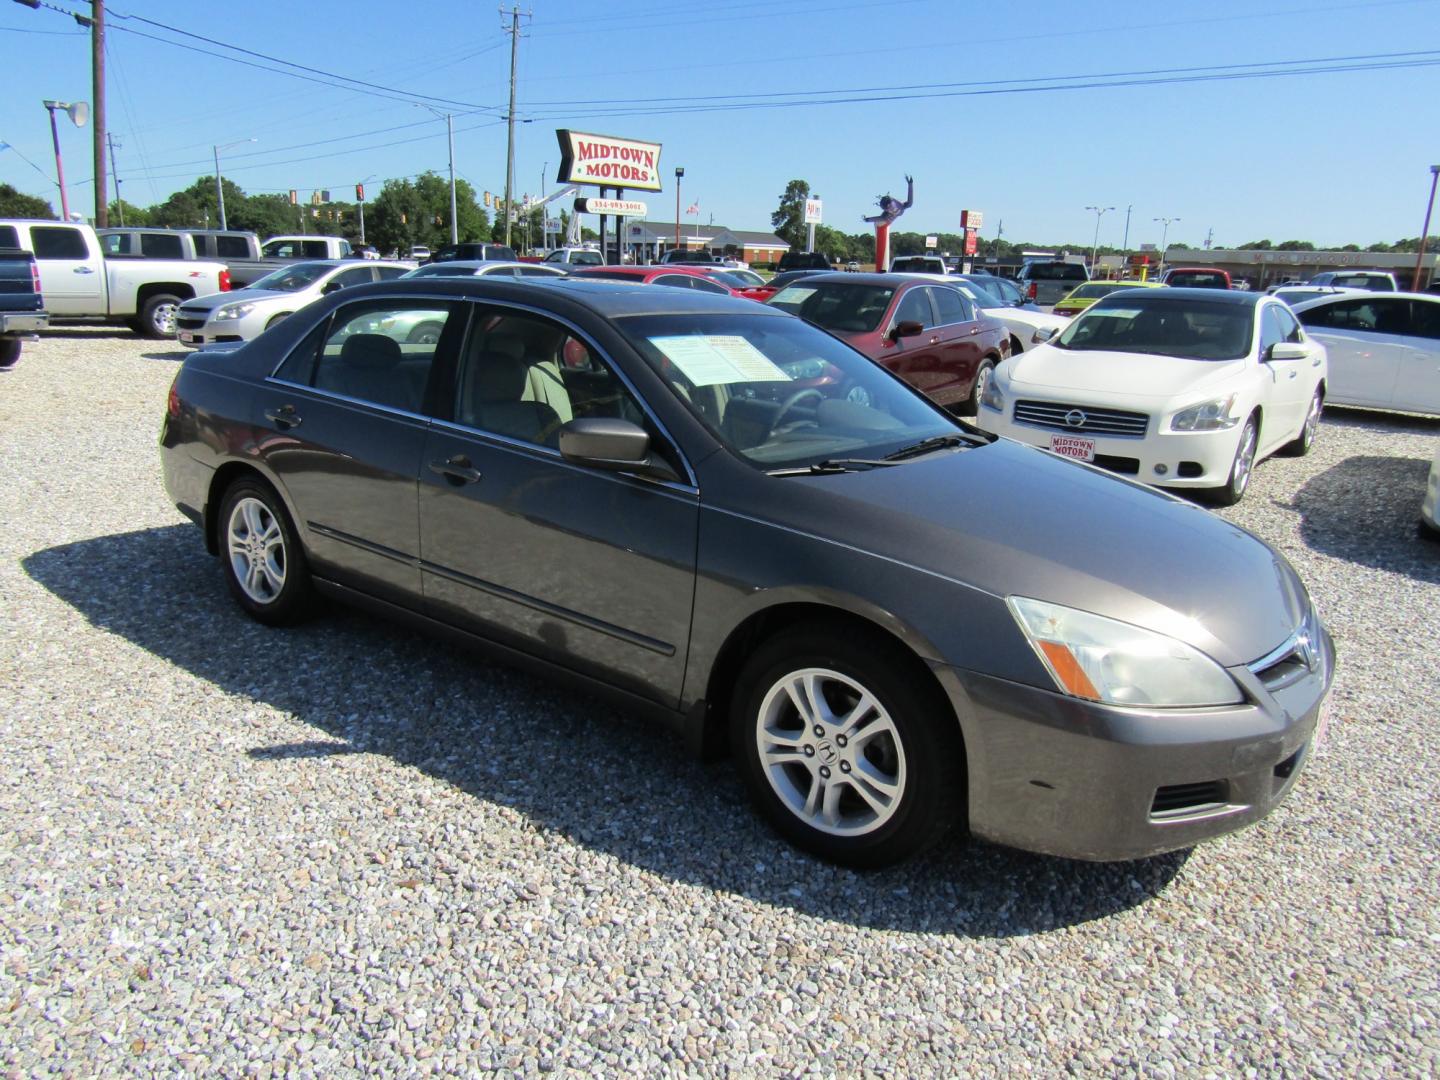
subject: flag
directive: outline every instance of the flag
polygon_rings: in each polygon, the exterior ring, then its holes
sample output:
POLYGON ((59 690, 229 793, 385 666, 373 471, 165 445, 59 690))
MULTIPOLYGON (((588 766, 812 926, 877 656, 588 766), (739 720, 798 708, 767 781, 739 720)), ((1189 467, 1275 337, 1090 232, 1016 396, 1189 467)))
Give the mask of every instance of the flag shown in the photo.
POLYGON ((685 211, 687 215, 699 215, 699 207, 698 200, 685 211))

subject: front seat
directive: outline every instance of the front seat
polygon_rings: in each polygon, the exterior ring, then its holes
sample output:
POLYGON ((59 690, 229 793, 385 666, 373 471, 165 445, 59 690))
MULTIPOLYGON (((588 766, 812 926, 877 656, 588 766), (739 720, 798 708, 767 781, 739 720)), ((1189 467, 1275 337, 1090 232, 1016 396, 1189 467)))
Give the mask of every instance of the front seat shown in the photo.
POLYGON ((531 389, 531 367, 521 359, 502 352, 488 351, 477 354, 471 366, 466 391, 463 395, 460 422, 487 431, 536 444, 554 447, 558 444, 558 430, 562 421, 555 409, 543 401, 525 400, 531 389))

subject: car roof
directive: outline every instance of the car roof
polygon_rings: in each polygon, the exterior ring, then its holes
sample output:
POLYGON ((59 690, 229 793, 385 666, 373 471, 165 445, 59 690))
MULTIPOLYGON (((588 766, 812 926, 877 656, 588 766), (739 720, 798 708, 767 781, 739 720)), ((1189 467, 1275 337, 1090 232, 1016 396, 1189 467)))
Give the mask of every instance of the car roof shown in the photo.
POLYGON ((624 282, 569 275, 533 277, 522 280, 505 276, 467 276, 400 279, 356 286, 342 291, 346 298, 370 296, 420 295, 507 299, 535 304, 538 289, 554 290, 554 297, 579 305, 602 317, 613 318, 658 314, 755 314, 791 318, 789 314, 761 305, 750 299, 688 289, 638 286, 624 282))
POLYGON ((1433 293, 1389 291, 1351 290, 1322 296, 1303 301, 1293 306, 1296 311, 1319 307, 1338 302, 1363 298, 1382 299, 1408 299, 1425 301, 1431 303, 1440 303, 1440 297, 1433 293))
MULTIPOLYGON (((1245 290, 1220 290, 1207 288, 1166 287, 1152 291, 1146 290, 1148 296, 1152 299, 1164 301, 1202 301, 1210 303, 1222 303, 1240 306, 1254 306, 1265 299, 1274 299, 1261 292, 1245 290)), ((1118 290, 1109 294, 1096 303, 1104 303, 1121 296, 1128 291, 1142 291, 1138 289, 1118 290)))

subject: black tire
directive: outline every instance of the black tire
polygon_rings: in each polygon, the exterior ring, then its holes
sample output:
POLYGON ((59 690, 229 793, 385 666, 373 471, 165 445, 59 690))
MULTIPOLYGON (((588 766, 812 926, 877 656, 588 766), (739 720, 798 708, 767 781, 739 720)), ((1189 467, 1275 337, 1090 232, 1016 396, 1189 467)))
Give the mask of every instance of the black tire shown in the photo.
POLYGON ((272 316, 266 323, 265 329, 268 331, 286 319, 292 313, 286 312, 272 316))
POLYGON ((0 339, 0 370, 7 370, 14 367, 20 356, 22 348, 22 340, 15 338, 0 339))
POLYGON ((1248 489, 1255 465, 1255 458, 1258 447, 1258 421, 1252 414, 1246 421, 1239 440, 1235 457, 1225 485, 1211 490, 1211 496, 1214 502, 1222 506, 1234 506, 1241 500, 1248 489), (1248 460, 1243 460, 1247 455, 1248 446, 1248 460))
POLYGON ((1297 438, 1284 446, 1281 452, 1289 456, 1302 457, 1308 455, 1313 448, 1318 433, 1319 423, 1323 409, 1323 392, 1318 386, 1308 407, 1305 421, 1297 438))
POLYGON ((251 617, 270 626, 292 625, 308 616, 313 608, 313 592, 305 554, 282 500, 270 485, 257 477, 245 477, 231 484, 221 500, 217 540, 223 571, 232 596, 251 617), (242 565, 255 566, 258 561, 268 562, 268 570, 260 567, 255 579, 248 583, 240 578, 242 565), (274 581, 274 561, 255 558, 259 554, 269 555, 278 547, 280 582, 274 581), (264 539, 273 536, 269 544, 264 539))
MULTIPOLYGON (((936 843, 963 818, 966 788, 963 741, 952 710, 915 657, 881 635, 815 625, 787 629, 764 642, 746 662, 738 678, 732 707, 731 736, 737 762, 751 796, 775 830, 796 846, 833 862, 857 868, 875 868, 905 859, 936 843), (863 691, 876 703, 863 728, 872 735, 847 741, 843 724, 814 726, 799 713, 783 686, 813 671, 830 720, 835 722, 863 691), (805 806, 795 806, 803 786, 811 793, 836 788, 835 819, 828 830, 805 821, 805 806), (861 798, 857 779, 892 778, 896 793, 883 810, 861 798), (780 732, 775 748, 796 739, 793 760, 761 765, 760 731, 780 732)), ((870 790, 883 793, 883 786, 872 784, 870 790)))
POLYGON ((962 415, 973 416, 977 415, 980 405, 980 399, 985 387, 993 373, 995 364, 991 358, 984 359, 977 369, 974 383, 970 395, 958 410, 962 415))
POLYGON ((411 330, 406 339, 407 344, 437 344, 443 329, 443 323, 431 321, 419 324, 411 330))
POLYGON ((1018 337, 1012 334, 1010 339, 1011 343, 1011 356, 1022 354, 1024 350, 1023 344, 1018 337))
POLYGON ((175 338, 175 313, 182 301, 180 297, 170 294, 157 294, 149 297, 142 306, 138 321, 140 333, 147 338, 156 339, 175 338))

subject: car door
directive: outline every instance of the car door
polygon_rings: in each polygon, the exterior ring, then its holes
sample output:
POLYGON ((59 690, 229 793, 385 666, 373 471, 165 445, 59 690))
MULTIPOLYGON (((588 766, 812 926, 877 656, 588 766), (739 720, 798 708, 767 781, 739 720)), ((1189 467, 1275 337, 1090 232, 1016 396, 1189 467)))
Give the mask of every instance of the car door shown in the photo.
POLYGON ((52 315, 102 315, 106 313, 104 290, 105 273, 103 259, 91 253, 84 232, 72 226, 31 224, 29 228, 31 248, 35 257, 46 307, 52 315))
POLYGON ((1328 397, 1337 403, 1393 408, 1401 364, 1413 350, 1409 337, 1410 311, 1408 299, 1377 296, 1359 296, 1304 309, 1297 315, 1309 334, 1326 346, 1329 358, 1328 397))
POLYGON ((339 308, 296 347, 256 394, 253 418, 260 458, 288 496, 316 574, 387 601, 414 607, 421 606, 417 481, 429 423, 426 393, 438 359, 457 349, 468 308, 461 302, 406 297, 359 300, 339 308), (408 341, 414 326, 434 323, 443 328, 436 341, 408 341))
POLYGON ((1261 304, 1259 357, 1261 361, 1260 370, 1268 376, 1263 379, 1263 420, 1259 448, 1263 452, 1292 440, 1299 434, 1313 393, 1315 381, 1312 374, 1319 361, 1312 358, 1289 360, 1271 358, 1271 351, 1275 345, 1284 342, 1301 343, 1303 338, 1299 325, 1278 303, 1261 304))
POLYGON ((890 319, 882 324, 885 330, 880 361, 888 369, 921 392, 930 395, 935 391, 943 392, 945 382, 950 378, 942 363, 937 320, 931 301, 929 288, 919 285, 899 288, 890 319), (895 338, 894 331, 902 322, 918 322, 922 328, 922 333, 895 338))
POLYGON ((938 338, 940 368, 931 397, 946 406, 964 401, 968 397, 981 361, 993 343, 979 320, 978 313, 968 300, 953 288, 936 287, 928 289, 937 314, 936 334, 938 338))
POLYGON ((1409 348, 1400 359, 1393 402, 1394 407, 1402 410, 1440 414, 1440 298, 1414 297, 1407 301, 1410 307, 1409 348))
MULTIPOLYGON (((616 417, 641 423, 665 446, 672 445, 610 360, 575 330, 540 315, 499 305, 478 306, 456 376, 450 409, 431 427, 424 450, 419 502, 423 580, 428 611, 436 617, 540 657, 583 671, 670 706, 678 702, 688 644, 698 527, 698 493, 688 479, 672 483, 570 464, 557 451, 559 426, 575 417, 616 417)), ((677 475, 689 475, 677 456, 677 475)))

